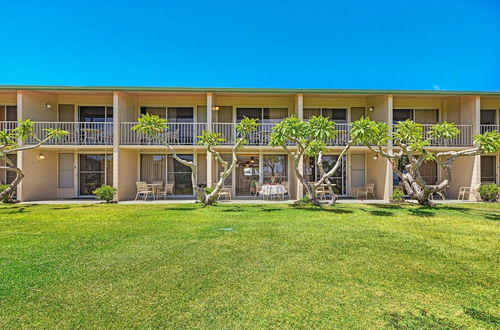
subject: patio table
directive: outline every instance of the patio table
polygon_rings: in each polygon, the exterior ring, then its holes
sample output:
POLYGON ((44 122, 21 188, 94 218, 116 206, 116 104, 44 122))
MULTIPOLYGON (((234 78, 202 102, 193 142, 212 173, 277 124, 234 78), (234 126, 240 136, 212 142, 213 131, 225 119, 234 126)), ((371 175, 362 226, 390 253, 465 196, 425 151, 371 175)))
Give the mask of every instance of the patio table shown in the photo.
POLYGON ((262 195, 264 199, 265 198, 273 198, 277 196, 277 197, 282 198, 286 192, 286 190, 285 186, 280 184, 276 185, 265 184, 261 186, 260 195, 262 195))

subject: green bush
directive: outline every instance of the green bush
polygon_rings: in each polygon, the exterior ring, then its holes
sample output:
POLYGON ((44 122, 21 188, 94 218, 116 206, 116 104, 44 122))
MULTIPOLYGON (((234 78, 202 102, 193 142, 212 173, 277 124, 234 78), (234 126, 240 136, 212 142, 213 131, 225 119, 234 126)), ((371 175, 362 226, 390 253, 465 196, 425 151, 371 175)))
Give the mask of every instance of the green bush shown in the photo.
MULTIPOLYGON (((10 195, 6 195, 8 196, 4 196, 1 200, 2 203, 9 203, 10 201, 10 195)), ((9 186, 10 185, 1 184, 0 187, 0 192, 1 192, 8 188, 9 186)))
POLYGON ((100 200, 105 200, 107 204, 108 203, 112 201, 117 190, 111 186, 107 185, 104 185, 92 191, 95 196, 96 194, 96 198, 100 200))
POLYGON ((483 201, 488 202, 495 202, 498 198, 499 193, 500 189, 496 184, 491 184, 487 185, 483 185, 479 187, 479 193, 483 201))
POLYGON ((391 197, 391 201, 394 202, 403 202, 404 200, 404 194, 403 190, 399 189, 395 189, 391 197))

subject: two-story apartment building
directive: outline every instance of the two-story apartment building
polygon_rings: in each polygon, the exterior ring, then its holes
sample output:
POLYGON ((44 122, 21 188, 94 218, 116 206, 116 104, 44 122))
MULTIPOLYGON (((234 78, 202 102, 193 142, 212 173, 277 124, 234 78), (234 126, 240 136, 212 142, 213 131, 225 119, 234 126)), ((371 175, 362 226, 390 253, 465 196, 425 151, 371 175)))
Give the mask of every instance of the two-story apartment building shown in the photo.
MULTIPOLYGON (((470 148, 473 144, 473 136, 486 130, 500 129, 500 92, 343 90, 211 88, 84 87, 38 86, 0 86, 0 129, 14 128, 18 120, 30 119, 35 122, 36 131, 43 137, 43 128, 62 128, 71 134, 59 141, 52 141, 42 147, 10 156, 27 174, 18 189, 18 198, 22 201, 67 198, 88 197, 96 187, 105 184, 116 186, 118 200, 134 199, 137 181, 160 181, 173 183, 175 196, 192 196, 190 170, 176 161, 158 141, 139 134, 131 130, 141 113, 152 113, 168 119, 169 130, 165 136, 181 156, 193 160, 197 165, 200 183, 210 185, 215 182, 219 171, 217 161, 201 146, 197 145, 197 137, 202 130, 213 129, 227 140, 218 148, 229 160, 231 146, 236 136, 235 125, 245 116, 259 119, 259 129, 249 138, 248 145, 238 152, 238 166, 227 183, 235 196, 251 197, 253 182, 290 181, 292 198, 300 197, 304 193, 293 172, 291 161, 283 150, 268 145, 270 131, 275 123, 292 114, 306 120, 311 116, 320 114, 330 118, 337 123, 338 137, 328 143, 326 162, 336 160, 347 139, 350 122, 365 116, 388 123, 392 127, 395 122, 409 118, 423 124, 425 130, 433 123, 445 120, 456 124, 462 134, 450 141, 430 141, 432 149, 443 150, 470 148)), ((353 196, 357 187, 374 182, 376 199, 389 199, 394 185, 398 183, 385 159, 376 156, 364 146, 354 146, 342 160, 342 165, 333 178, 341 196, 353 196)), ((460 186, 472 186, 481 182, 499 182, 499 155, 463 157, 456 161, 453 181, 447 193, 450 198, 456 198, 460 186)), ((441 175, 435 163, 428 163, 423 171, 429 184, 438 181, 441 175)), ((302 169, 304 174, 312 180, 319 175, 313 160, 304 159, 302 169)), ((2 174, 0 182, 8 182, 13 179, 11 174, 2 174)))

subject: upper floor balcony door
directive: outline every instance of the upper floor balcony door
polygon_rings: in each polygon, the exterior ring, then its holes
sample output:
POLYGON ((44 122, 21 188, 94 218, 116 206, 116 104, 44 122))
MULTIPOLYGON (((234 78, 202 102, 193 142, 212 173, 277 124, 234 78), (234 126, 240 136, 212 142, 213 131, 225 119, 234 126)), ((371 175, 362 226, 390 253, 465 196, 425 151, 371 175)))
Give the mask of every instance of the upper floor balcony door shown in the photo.
POLYGON ((17 106, 12 106, 6 105, 8 106, 2 105, 0 105, 0 121, 8 121, 13 122, 17 121, 17 106))
POLYGON ((248 145, 267 145, 269 141, 269 136, 271 132, 274 125, 282 120, 288 116, 288 108, 246 108, 242 107, 236 109, 236 122, 239 123, 244 117, 258 119, 259 126, 256 132, 251 133, 248 137, 248 145))
POLYGON ((439 119, 439 113, 438 109, 393 109, 393 123, 395 124, 400 121, 404 121, 408 119, 415 121, 416 123, 425 124, 434 124, 438 123, 439 119))
POLYGON ((17 106, 10 106, 0 105, 0 130, 9 130, 14 128, 17 124, 17 106))
POLYGON ((481 133, 482 133, 495 130, 500 130, 499 119, 499 115, 497 109, 481 109, 480 112, 480 117, 481 133))
POLYGON ((195 120, 195 114, 194 107, 141 107, 141 114, 144 114, 148 113, 153 115, 157 115, 161 118, 167 119, 168 121, 167 125, 168 129, 164 137, 172 144, 194 144, 195 137, 201 133, 198 128, 194 126, 195 120))

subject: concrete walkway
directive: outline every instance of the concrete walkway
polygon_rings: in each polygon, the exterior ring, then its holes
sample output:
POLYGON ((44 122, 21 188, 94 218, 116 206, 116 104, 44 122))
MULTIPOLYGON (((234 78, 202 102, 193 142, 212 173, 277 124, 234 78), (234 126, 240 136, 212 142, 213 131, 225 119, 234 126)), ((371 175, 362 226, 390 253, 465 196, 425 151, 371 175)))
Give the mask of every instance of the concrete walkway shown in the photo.
MULTIPOLYGON (((102 203, 102 201, 93 199, 58 199, 56 200, 48 200, 36 201, 22 202, 19 204, 93 204, 102 203)), ((218 202, 221 204, 291 204, 296 200, 273 200, 251 199, 234 199, 232 200, 222 200, 218 202)), ((148 204, 173 204, 194 203, 195 199, 171 199, 167 200, 150 200, 144 201, 140 200, 136 201, 121 201, 117 204, 135 205, 148 204)), ((382 200, 360 200, 347 198, 345 199, 340 199, 336 202, 339 204, 387 204, 390 202, 382 200)), ((453 200, 435 200, 435 202, 439 204, 460 203, 476 203, 471 201, 453 200)), ((406 201, 409 202, 416 202, 414 201, 406 201)))

